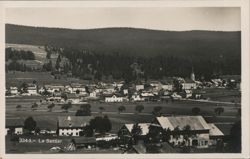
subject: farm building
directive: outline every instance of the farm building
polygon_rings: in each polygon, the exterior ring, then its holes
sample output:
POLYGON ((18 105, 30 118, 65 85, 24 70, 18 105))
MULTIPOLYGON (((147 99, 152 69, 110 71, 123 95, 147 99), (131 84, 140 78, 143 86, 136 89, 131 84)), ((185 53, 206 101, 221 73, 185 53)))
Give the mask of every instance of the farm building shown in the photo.
POLYGON ((175 146, 182 145, 186 145, 193 146, 199 148, 208 148, 208 146, 213 144, 216 143, 217 139, 223 137, 223 133, 213 124, 208 124, 204 119, 202 116, 181 116, 169 117, 165 117, 161 116, 163 117, 157 117, 154 123, 159 124, 164 130, 168 130, 169 129, 171 131, 170 140, 169 142, 173 144, 175 146))
POLYGON ((114 95, 106 95, 105 98, 105 102, 123 102, 123 97, 122 96, 117 94, 112 94, 114 95))
POLYGON ((91 116, 60 116, 59 118, 58 116, 58 121, 57 125, 58 135, 61 136, 80 136, 80 132, 84 131, 84 127, 89 124, 89 123, 92 118, 91 116))

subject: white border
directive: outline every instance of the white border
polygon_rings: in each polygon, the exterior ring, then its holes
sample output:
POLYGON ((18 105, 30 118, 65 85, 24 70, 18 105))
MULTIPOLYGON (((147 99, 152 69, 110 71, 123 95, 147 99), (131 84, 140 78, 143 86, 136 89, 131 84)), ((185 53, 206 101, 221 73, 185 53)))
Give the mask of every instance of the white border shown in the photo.
POLYGON ((11 7, 81 7, 241 7, 241 34, 242 56, 242 154, 230 154, 226 153, 220 154, 142 154, 138 155, 126 154, 121 155, 121 154, 65 154, 38 154, 34 155, 28 154, 5 154, 5 138, 4 134, 5 130, 5 83, 5 55, 4 51, 5 45, 5 36, 0 36, 0 54, 1 52, 0 61, 0 77, 1 81, 0 84, 0 88, 2 88, 0 92, 0 119, 1 123, 0 140, 0 157, 7 158, 32 158, 36 159, 45 158, 62 158, 60 159, 69 158, 100 158, 104 159, 119 158, 142 158, 140 159, 152 158, 156 159, 157 158, 196 158, 250 158, 249 151, 250 147, 249 146, 250 141, 249 138, 249 123, 250 119, 249 104, 249 87, 250 89, 249 80, 250 80, 249 75, 249 42, 250 44, 249 37, 250 37, 249 30, 249 1, 247 0, 176 0, 168 0, 164 1, 35 1, 6 1, 0 2, 0 35, 5 35, 4 29, 5 25, 4 20, 4 9, 11 7))

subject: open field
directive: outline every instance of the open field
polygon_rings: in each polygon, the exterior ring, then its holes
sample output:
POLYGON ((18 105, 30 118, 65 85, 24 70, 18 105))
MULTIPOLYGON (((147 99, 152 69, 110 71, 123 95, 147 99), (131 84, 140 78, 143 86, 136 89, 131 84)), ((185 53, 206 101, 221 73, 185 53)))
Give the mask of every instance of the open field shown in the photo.
POLYGON ((12 71, 8 71, 10 72, 6 73, 6 87, 13 86, 17 86, 24 82, 28 83, 32 83, 35 79, 37 82, 37 84, 42 86, 44 84, 62 84, 62 85, 71 83, 72 82, 76 82, 86 83, 86 81, 75 78, 71 78, 63 77, 62 75, 61 79, 59 79, 55 80, 53 76, 48 72, 26 72, 12 71))
MULTIPOLYGON (((112 132, 116 133, 118 129, 122 126, 122 124, 128 123, 145 122, 150 122, 153 118, 152 111, 155 106, 161 106, 163 115, 192 115, 192 107, 199 107, 201 110, 200 114, 205 117, 208 122, 213 122, 221 125, 226 124, 231 124, 238 120, 237 113, 238 108, 231 104, 225 105, 220 105, 224 107, 224 113, 219 116, 215 117, 214 108, 218 107, 216 103, 206 103, 191 101, 176 101, 167 103, 161 102, 154 102, 132 103, 102 103, 96 102, 90 103, 91 105, 92 115, 95 116, 101 115, 99 111, 99 107, 101 106, 105 108, 105 110, 102 114, 107 114, 112 122, 112 132), (137 114, 135 110, 135 106, 139 104, 144 106, 142 113, 137 114), (118 107, 123 104, 127 110, 119 114, 118 111, 118 107)), ((38 102, 44 97, 38 96, 39 97, 34 96, 30 97, 21 98, 23 97, 7 98, 6 101, 6 118, 14 118, 19 117, 23 120, 29 116, 33 116, 37 122, 38 126, 42 129, 48 128, 54 130, 56 129, 57 116, 62 116, 75 115, 75 111, 79 109, 80 105, 75 105, 70 109, 68 113, 62 112, 61 105, 56 105, 52 112, 48 112, 47 108, 48 104, 38 102), (35 102, 39 103, 38 109, 34 111, 31 110, 31 105, 35 102), (22 105, 22 110, 17 112, 16 108, 18 104, 22 105)))
POLYGON ((16 50, 31 51, 35 54, 35 59, 41 62, 45 62, 44 61, 46 58, 46 54, 47 54, 45 50, 44 46, 29 45, 23 44, 12 44, 8 43, 7 42, 6 47, 10 47, 16 49, 16 50))
POLYGON ((241 101, 241 94, 239 90, 232 90, 221 88, 208 88, 203 90, 207 93, 203 96, 210 98, 212 100, 217 101, 230 102, 235 103, 233 102, 240 103, 241 101))

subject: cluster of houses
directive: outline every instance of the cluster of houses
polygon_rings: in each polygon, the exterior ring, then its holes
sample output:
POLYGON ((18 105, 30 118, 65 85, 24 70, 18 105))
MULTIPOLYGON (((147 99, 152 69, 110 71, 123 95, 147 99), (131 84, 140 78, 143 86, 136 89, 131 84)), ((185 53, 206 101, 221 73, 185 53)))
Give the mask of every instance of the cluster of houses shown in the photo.
POLYGON ((129 101, 133 102, 148 101, 162 101, 170 99, 192 98, 196 99, 200 99, 204 98, 205 93, 201 88, 212 87, 226 88, 228 85, 232 85, 236 88, 240 89, 240 79, 236 81, 235 79, 226 80, 218 79, 213 79, 209 82, 203 81, 197 81, 193 72, 192 71, 190 78, 186 79, 178 77, 174 77, 159 81, 142 81, 135 83, 131 84, 127 84, 123 81, 121 81, 110 83, 106 83, 102 82, 89 84, 72 83, 67 85, 57 84, 49 84, 41 86, 34 84, 27 84, 26 88, 9 87, 6 94, 10 95, 26 95, 31 96, 38 95, 42 95, 47 97, 47 101, 63 103, 61 102, 70 102, 74 104, 80 103, 86 101, 93 100, 97 100, 109 103, 112 102, 125 102, 129 101))
MULTIPOLYGON (((223 140, 224 135, 220 129, 216 125, 212 123, 207 123, 202 116, 160 116, 155 118, 149 123, 136 123, 141 131, 137 135, 142 143, 145 143, 148 135, 152 128, 156 128, 157 131, 161 136, 160 140, 156 142, 162 143, 166 142, 171 145, 172 148, 183 146, 189 146, 194 147, 199 149, 204 148, 209 148, 210 146, 214 146, 219 142, 223 140), (167 141, 164 141, 164 135, 167 135, 167 134, 163 132, 168 132, 168 138, 167 141)), ((93 118, 90 116, 59 116, 57 122, 57 126, 54 131, 52 135, 62 137, 62 136, 70 138, 74 141, 75 146, 74 151, 78 146, 85 147, 96 147, 96 143, 99 141, 105 141, 107 142, 117 140, 128 141, 119 145, 129 144, 129 142, 134 137, 133 132, 135 123, 127 123, 120 127, 116 134, 107 133, 104 135, 100 135, 96 133, 94 136, 88 137, 81 135, 81 132, 84 132, 87 125, 89 125, 90 121, 93 118)), ((6 123, 6 135, 11 134, 22 135, 24 131, 23 130, 23 125, 20 120, 14 119, 9 119, 6 123)), ((139 143, 133 143, 133 145, 137 145, 139 143)))

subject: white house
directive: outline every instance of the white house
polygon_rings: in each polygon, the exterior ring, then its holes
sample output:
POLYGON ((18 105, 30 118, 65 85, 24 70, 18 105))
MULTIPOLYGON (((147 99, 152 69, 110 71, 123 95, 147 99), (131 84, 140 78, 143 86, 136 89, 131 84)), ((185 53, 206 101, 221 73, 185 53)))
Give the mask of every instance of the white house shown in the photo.
POLYGON ((110 96, 106 96, 105 98, 105 102, 123 102, 123 97, 122 97, 114 94, 110 96))
POLYGON ((173 84, 165 84, 160 87, 164 90, 172 91, 173 89, 173 84))
POLYGON ((50 93, 59 92, 63 91, 65 87, 62 85, 58 85, 55 84, 51 85, 46 85, 44 86, 46 90, 50 93))
POLYGON ((182 89, 184 90, 197 89, 197 84, 195 83, 196 82, 189 79, 185 79, 185 81, 186 82, 182 83, 182 89))
POLYGON ((145 99, 138 94, 137 95, 136 93, 132 95, 131 100, 134 101, 144 101, 145 99))
POLYGON ((136 85, 135 87, 136 91, 143 90, 144 90, 144 85, 136 85))
POLYGON ((27 93, 30 95, 37 95, 37 86, 34 84, 29 84, 27 88, 27 93))
POLYGON ((91 116, 59 116, 58 119, 57 128, 59 137, 60 136, 80 136, 80 131, 81 133, 84 129, 86 125, 87 126, 92 118, 91 116))
POLYGON ((16 87, 10 87, 10 93, 13 95, 17 95, 18 93, 18 88, 16 87))

